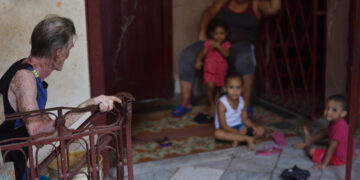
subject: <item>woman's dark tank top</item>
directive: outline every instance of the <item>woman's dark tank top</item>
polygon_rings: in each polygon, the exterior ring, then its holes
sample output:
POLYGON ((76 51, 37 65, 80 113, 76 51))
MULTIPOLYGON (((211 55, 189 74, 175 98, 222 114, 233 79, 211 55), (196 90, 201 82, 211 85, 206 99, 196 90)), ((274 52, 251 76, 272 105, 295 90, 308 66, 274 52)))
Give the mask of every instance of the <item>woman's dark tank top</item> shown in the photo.
POLYGON ((217 15, 216 18, 225 22, 228 24, 230 32, 228 38, 230 42, 235 43, 233 42, 244 41, 249 41, 253 43, 255 39, 255 35, 257 31, 258 23, 258 21, 253 10, 253 5, 252 0, 249 0, 248 6, 244 11, 239 13, 235 12, 232 11, 229 7, 229 5, 232 0, 228 0, 225 4, 221 9, 217 15))

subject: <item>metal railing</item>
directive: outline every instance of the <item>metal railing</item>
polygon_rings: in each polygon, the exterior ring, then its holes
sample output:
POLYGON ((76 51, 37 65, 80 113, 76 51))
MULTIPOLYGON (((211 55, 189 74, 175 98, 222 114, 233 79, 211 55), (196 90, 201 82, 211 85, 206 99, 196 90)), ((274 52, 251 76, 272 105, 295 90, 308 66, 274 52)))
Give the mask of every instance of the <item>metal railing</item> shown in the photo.
POLYGON ((323 103, 324 82, 324 76, 326 44, 326 0, 288 0, 282 2, 282 7, 278 15, 265 19, 259 28, 257 57, 258 59, 258 71, 257 76, 258 80, 257 87, 257 95, 266 100, 297 112, 309 116, 315 115, 316 110, 322 108, 316 106, 323 103))
POLYGON ((124 169, 126 165, 128 173, 128 179, 133 179, 133 173, 131 130, 132 108, 132 103, 135 99, 131 94, 125 93, 120 93, 116 95, 122 100, 122 104, 116 104, 113 111, 104 113, 98 111, 98 106, 93 106, 82 108, 58 107, 35 111, 7 115, 5 120, 12 120, 20 118, 24 119, 33 116, 49 116, 56 121, 55 131, 59 134, 57 137, 49 138, 40 138, 47 134, 42 134, 30 137, 26 137, 7 139, 0 142, 1 147, 5 160, 9 152, 14 151, 20 151, 24 156, 24 162, 28 162, 28 167, 29 171, 26 171, 26 179, 39 179, 40 175, 44 174, 48 168, 50 163, 55 164, 55 168, 58 179, 71 179, 81 173, 89 179, 102 179, 102 175, 109 175, 109 161, 99 161, 103 156, 107 156, 110 151, 113 155, 112 159, 115 161, 117 179, 124 179, 124 169), (92 112, 92 115, 88 118, 76 129, 70 129, 65 126, 65 118, 68 114, 78 112, 92 112), (80 144, 84 153, 73 162, 71 158, 70 146, 74 144, 80 144), (40 162, 40 152, 45 146, 50 147, 52 151, 45 159, 40 162), (95 122, 103 121, 107 117, 113 120, 113 122, 99 125, 95 122), (25 153, 24 148, 28 148, 28 153, 25 153), (16 143, 7 144, 11 141, 16 143), (104 165, 99 163, 105 163, 104 165))

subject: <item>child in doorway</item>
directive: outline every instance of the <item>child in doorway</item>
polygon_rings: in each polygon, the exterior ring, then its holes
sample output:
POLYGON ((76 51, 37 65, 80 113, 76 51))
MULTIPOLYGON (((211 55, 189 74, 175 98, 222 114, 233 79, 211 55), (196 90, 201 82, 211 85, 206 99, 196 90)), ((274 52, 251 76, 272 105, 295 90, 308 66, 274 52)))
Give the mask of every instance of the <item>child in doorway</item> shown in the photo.
MULTIPOLYGON (((327 128, 320 131, 313 136, 311 136, 307 128, 304 125, 305 142, 297 142, 293 144, 295 149, 304 149, 311 158, 312 156, 312 161, 316 164, 311 168, 316 169, 322 169, 329 165, 333 165, 337 166, 342 165, 346 163, 347 154, 348 136, 349 127, 344 118, 347 114, 347 101, 345 97, 341 95, 332 95, 327 100, 327 104, 324 111, 324 118, 330 122, 327 128), (314 143, 326 138, 327 136, 329 140, 328 148, 316 148, 310 146, 314 143)), ((355 141, 353 138, 354 144, 355 146, 355 141)), ((355 147, 353 152, 355 153, 355 147)))
POLYGON ((241 75, 235 74, 230 74, 226 76, 224 90, 226 94, 218 99, 215 118, 215 138, 222 140, 228 141, 232 141, 233 148, 237 146, 239 142, 246 142, 249 150, 254 150, 254 139, 263 136, 264 132, 264 127, 255 125, 247 116, 246 103, 241 95, 243 86, 243 80, 241 75))
POLYGON ((228 27, 224 22, 217 20, 213 20, 209 26, 209 31, 212 39, 208 40, 204 42, 204 48, 198 56, 196 60, 195 67, 196 69, 200 70, 203 64, 202 61, 205 56, 204 71, 204 83, 207 87, 207 96, 210 107, 210 115, 214 118, 215 110, 215 102, 220 93, 220 89, 224 84, 224 79, 228 65, 226 60, 229 56, 229 50, 231 46, 230 42, 226 40, 229 32, 228 27))

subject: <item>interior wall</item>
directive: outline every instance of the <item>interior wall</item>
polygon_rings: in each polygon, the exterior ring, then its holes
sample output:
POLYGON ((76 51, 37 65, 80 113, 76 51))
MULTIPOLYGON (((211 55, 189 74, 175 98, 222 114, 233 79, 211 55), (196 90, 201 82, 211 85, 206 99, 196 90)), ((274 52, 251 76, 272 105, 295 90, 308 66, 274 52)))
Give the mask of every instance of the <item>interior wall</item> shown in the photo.
POLYGON ((347 87, 348 71, 347 67, 348 63, 349 55, 348 32, 349 20, 349 10, 350 0, 345 0, 341 1, 335 0, 328 0, 327 27, 327 53, 326 66, 325 97, 328 97, 334 94, 342 94, 347 95, 348 93, 347 87))
POLYGON ((178 56, 182 49, 193 43, 198 40, 198 35, 200 27, 200 22, 202 13, 206 8, 212 4, 213 0, 203 0, 199 1, 195 0, 173 0, 173 64, 175 84, 175 94, 180 92, 178 72, 178 56))
POLYGON ((63 106, 76 106, 83 101, 90 97, 90 89, 88 63, 87 40, 86 35, 85 0, 58 0, 54 1, 44 0, 1 0, 0 5, 0 35, 1 39, 0 44, 0 74, 2 75, 8 68, 12 64, 16 61, 30 55, 30 38, 32 31, 36 24, 42 20, 47 14, 55 14, 67 17, 73 20, 77 31, 77 37, 73 49, 71 50, 69 58, 65 62, 62 72, 55 71, 45 80, 49 83, 48 94, 48 102, 46 107, 63 106))

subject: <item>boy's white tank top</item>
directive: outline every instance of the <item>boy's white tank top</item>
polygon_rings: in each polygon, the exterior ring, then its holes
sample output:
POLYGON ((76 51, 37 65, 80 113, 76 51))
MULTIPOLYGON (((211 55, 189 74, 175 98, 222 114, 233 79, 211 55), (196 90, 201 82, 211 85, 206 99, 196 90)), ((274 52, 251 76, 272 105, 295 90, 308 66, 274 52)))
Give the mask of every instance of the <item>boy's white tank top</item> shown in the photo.
MULTIPOLYGON (((217 103, 220 101, 223 103, 226 109, 225 116, 227 125, 231 127, 234 126, 241 124, 242 124, 242 121, 241 114, 244 107, 244 101, 242 97, 240 95, 239 98, 239 103, 237 109, 233 109, 227 100, 226 95, 220 97, 217 103)), ((215 127, 216 129, 220 128, 219 120, 217 111, 217 107, 216 109, 215 118, 215 127)))

